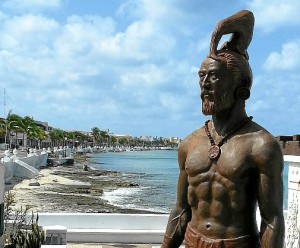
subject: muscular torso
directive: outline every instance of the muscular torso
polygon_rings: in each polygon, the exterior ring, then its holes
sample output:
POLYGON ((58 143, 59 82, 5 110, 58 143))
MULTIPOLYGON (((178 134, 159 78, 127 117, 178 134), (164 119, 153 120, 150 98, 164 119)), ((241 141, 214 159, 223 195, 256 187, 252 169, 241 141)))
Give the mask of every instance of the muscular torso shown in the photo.
POLYGON ((255 218, 256 195, 257 189, 258 171, 252 156, 253 144, 255 134, 240 134, 236 135, 223 144, 221 154, 218 160, 213 161, 207 156, 210 144, 203 129, 200 129, 193 139, 189 143, 187 155, 185 163, 185 168, 188 178, 188 201, 192 211, 192 218, 191 223, 192 227, 207 237, 225 239, 239 237, 245 235, 254 234, 258 233, 255 218))

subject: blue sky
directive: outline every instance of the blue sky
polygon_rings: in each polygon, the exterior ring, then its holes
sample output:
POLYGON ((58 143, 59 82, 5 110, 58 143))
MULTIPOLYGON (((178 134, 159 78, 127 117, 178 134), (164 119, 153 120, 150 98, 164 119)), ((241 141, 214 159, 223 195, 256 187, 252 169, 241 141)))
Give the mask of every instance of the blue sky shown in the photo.
POLYGON ((218 22, 242 9, 249 9, 254 13, 256 20, 253 40, 248 50, 254 78, 251 96, 246 105, 248 114, 254 116, 254 120, 266 128, 274 135, 292 135, 300 132, 300 116, 299 112, 300 100, 300 1, 290 0, 256 0, 244 1, 204 0, 86 0, 1 0, 0 5, 0 90, 6 89, 4 108, 4 94, 1 94, 0 116, 5 115, 11 109, 16 114, 23 116, 28 115, 37 120, 48 122, 51 126, 65 130, 81 130, 90 131, 92 127, 98 127, 102 130, 109 128, 112 133, 120 134, 162 136, 176 136, 183 138, 195 129, 201 127, 208 117, 202 115, 197 72, 201 63, 208 53, 210 38, 215 26, 218 22))

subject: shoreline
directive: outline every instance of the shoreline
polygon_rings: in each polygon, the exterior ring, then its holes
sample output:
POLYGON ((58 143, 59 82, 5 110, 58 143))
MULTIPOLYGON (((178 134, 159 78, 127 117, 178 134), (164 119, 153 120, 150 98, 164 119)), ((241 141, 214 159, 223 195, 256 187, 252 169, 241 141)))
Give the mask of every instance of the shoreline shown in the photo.
POLYGON ((14 194, 14 198, 16 202, 12 207, 16 210, 21 208, 24 209, 26 205, 31 207, 30 211, 43 213, 70 212, 74 213, 78 212, 87 213, 145 213, 158 214, 161 212, 124 208, 110 204, 107 200, 103 199, 103 192, 110 191, 122 188, 136 188, 140 186, 132 182, 123 173, 115 171, 109 171, 96 169, 91 169, 88 154, 75 158, 75 165, 67 165, 53 166, 40 169, 39 176, 34 179, 13 178, 13 182, 9 185, 5 185, 5 194, 9 191, 14 194), (87 171, 82 168, 87 165, 87 171))

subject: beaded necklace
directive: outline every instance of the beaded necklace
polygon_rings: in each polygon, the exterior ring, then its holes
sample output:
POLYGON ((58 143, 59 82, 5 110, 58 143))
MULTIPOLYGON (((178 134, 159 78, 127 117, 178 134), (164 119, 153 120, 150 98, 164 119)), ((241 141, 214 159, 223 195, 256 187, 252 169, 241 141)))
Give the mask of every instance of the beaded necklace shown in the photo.
POLYGON ((210 142, 211 146, 209 149, 208 153, 208 157, 212 160, 217 160, 219 157, 221 153, 221 147, 228 138, 229 138, 237 131, 241 128, 247 123, 253 119, 253 117, 251 116, 249 117, 248 117, 242 121, 234 128, 225 134, 223 138, 216 144, 210 133, 208 126, 208 124, 210 121, 211 120, 207 120, 205 123, 205 131, 208 138, 210 142))

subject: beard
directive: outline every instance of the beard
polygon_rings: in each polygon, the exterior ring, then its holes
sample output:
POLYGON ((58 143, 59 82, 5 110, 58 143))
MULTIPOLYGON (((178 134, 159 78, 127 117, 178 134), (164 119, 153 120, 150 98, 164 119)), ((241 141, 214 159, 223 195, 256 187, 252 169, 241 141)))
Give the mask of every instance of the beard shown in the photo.
POLYGON ((202 102, 202 113, 205 115, 213 115, 215 112, 215 106, 214 101, 209 101, 208 99, 204 99, 202 102))
POLYGON ((212 115, 217 113, 231 108, 234 104, 235 100, 232 92, 227 92, 220 95, 222 96, 209 98, 205 97, 201 97, 202 99, 202 113, 205 115, 212 115))

